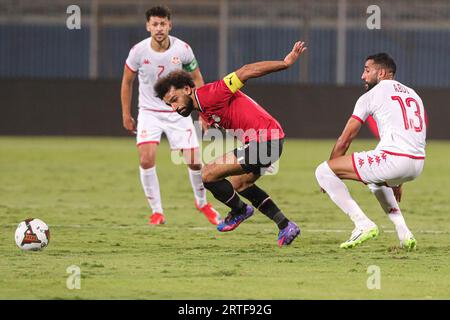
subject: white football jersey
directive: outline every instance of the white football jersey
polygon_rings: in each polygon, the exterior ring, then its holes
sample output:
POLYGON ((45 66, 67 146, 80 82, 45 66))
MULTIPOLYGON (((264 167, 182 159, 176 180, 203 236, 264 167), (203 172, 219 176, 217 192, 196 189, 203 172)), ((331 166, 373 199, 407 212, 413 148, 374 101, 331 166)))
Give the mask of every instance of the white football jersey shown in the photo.
POLYGON ((364 122, 369 115, 372 115, 377 124, 380 136, 380 141, 376 149, 388 151, 394 154, 405 155, 414 158, 425 158, 426 132, 425 110, 421 99, 414 90, 394 80, 382 80, 376 86, 360 97, 356 103, 352 117, 362 122, 364 122))
POLYGON ((164 52, 156 52, 151 47, 151 36, 135 45, 130 51, 128 58, 126 60, 126 65, 132 72, 138 72, 139 84, 139 100, 138 105, 140 109, 144 109, 162 111, 173 111, 172 108, 165 104, 162 100, 155 96, 153 86, 159 78, 166 75, 172 71, 183 69, 189 72, 194 71, 198 66, 196 59, 192 50, 188 44, 175 37, 169 35, 170 47, 164 52))

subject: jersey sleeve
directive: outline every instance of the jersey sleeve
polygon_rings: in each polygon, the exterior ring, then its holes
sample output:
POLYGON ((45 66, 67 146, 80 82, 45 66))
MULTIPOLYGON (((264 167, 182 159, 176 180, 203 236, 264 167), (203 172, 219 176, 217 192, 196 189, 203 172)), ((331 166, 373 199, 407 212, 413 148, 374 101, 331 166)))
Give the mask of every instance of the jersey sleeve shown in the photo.
POLYGON ((351 117, 363 123, 365 122, 370 113, 369 109, 370 103, 369 95, 366 93, 358 99, 355 105, 355 107, 351 117))
POLYGON ((125 62, 125 66, 130 70, 133 72, 137 72, 140 66, 138 56, 137 58, 137 53, 136 46, 134 46, 130 51, 128 56, 125 62))
POLYGON ((198 68, 198 63, 193 52, 192 48, 186 43, 184 43, 184 45, 185 49, 181 59, 183 70, 187 71, 188 72, 192 72, 196 69, 198 68))
POLYGON ((222 79, 205 85, 197 90, 201 104, 204 104, 210 106, 222 106, 226 105, 230 99, 243 85, 243 84, 234 72, 233 72, 222 79))

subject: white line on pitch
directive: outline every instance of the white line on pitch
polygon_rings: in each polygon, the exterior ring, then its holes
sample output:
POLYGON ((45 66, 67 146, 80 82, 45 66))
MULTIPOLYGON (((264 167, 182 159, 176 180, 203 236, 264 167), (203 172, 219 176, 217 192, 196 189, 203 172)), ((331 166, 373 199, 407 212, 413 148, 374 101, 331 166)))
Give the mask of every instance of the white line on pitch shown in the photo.
MULTIPOLYGON (((109 225, 108 226, 99 224, 100 225, 89 225, 71 224, 66 225, 48 225, 52 228, 83 228, 87 229, 92 228, 101 228, 106 227, 110 229, 140 229, 153 228, 158 226, 140 225, 117 225, 113 226, 109 225)), ((345 230, 347 229, 302 229, 303 232, 310 233, 346 233, 351 232, 351 229, 345 230)), ((414 233, 433 234, 450 234, 449 230, 445 231, 433 230, 414 230, 414 233)), ((216 227, 190 227, 186 229, 197 231, 203 231, 214 230, 216 227)), ((381 228, 382 231, 386 233, 393 233, 396 231, 392 229, 385 229, 381 228)), ((2 226, 6 227, 18 226, 17 224, 8 224, 2 226)), ((272 229, 264 229, 261 231, 268 232, 272 232, 272 229)))

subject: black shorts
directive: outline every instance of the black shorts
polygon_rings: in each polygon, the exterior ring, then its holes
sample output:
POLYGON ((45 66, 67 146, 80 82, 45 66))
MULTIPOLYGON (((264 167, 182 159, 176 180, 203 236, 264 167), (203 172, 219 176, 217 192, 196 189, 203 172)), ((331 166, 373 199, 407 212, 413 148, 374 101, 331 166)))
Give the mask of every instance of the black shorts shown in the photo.
POLYGON ((276 140, 267 141, 261 142, 251 141, 238 148, 234 149, 234 154, 238 160, 239 163, 246 173, 252 173, 260 175, 264 174, 265 170, 269 167, 280 158, 282 151, 284 140, 282 139, 276 140))

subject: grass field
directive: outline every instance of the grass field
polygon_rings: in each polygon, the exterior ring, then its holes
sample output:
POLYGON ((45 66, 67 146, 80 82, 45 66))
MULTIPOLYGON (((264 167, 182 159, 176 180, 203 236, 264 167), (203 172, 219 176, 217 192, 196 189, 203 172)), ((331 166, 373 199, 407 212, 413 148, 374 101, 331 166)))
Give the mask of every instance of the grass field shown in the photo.
MULTIPOLYGON (((405 185, 401 206, 407 222, 418 240, 418 251, 408 253, 401 250, 392 225, 366 187, 353 181, 347 184, 356 200, 381 229, 379 238, 350 251, 339 249, 339 243, 347 239, 352 229, 351 221, 324 195, 320 193, 314 175, 315 167, 329 156, 333 141, 291 140, 286 141, 279 174, 262 178, 260 183, 290 218, 299 224, 303 233, 291 246, 279 249, 276 244, 277 230, 275 225, 259 212, 233 232, 221 234, 195 209, 186 166, 171 164, 168 144, 162 143, 159 150, 157 167, 167 222, 163 227, 146 225, 149 212, 139 181, 137 155, 133 138, 68 138, 0 137, 0 299, 450 299, 450 165, 450 142, 428 142, 425 170, 418 180, 405 185), (51 243, 43 252, 22 252, 15 246, 13 235, 18 222, 30 216, 40 218, 49 224, 51 231, 51 243), (71 264, 81 267, 81 289, 70 290, 66 287, 67 269, 71 264), (368 290, 366 283, 369 275, 366 270, 372 265, 380 266, 381 289, 368 290)), ((352 150, 374 148, 375 141, 355 141, 352 150)), ((224 216, 226 208, 208 195, 224 216)))

